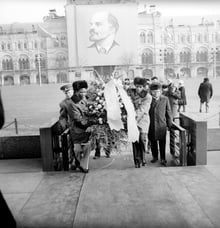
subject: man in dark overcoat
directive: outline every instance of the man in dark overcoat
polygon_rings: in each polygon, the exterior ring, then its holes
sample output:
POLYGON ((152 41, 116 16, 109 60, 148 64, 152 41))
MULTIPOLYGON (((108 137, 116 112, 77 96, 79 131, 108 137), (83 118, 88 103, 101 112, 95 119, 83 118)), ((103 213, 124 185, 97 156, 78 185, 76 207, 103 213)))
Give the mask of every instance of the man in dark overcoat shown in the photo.
POLYGON ((205 102, 206 112, 207 114, 209 110, 209 102, 211 98, 213 95, 213 90, 212 85, 209 81, 209 78, 204 78, 204 80, 200 85, 198 90, 198 94, 200 98, 200 107, 199 111, 202 112, 202 107, 205 102))
POLYGON ((167 161, 166 160, 166 138, 167 128, 171 128, 173 119, 169 102, 168 98, 166 96, 162 95, 162 87, 160 83, 152 83, 150 86, 150 91, 152 96, 152 100, 149 112, 150 119, 150 123, 148 135, 149 139, 151 142, 151 149, 153 158, 150 162, 155 163, 158 159, 158 142, 159 144, 160 154, 161 164, 165 166, 166 166, 167 161))

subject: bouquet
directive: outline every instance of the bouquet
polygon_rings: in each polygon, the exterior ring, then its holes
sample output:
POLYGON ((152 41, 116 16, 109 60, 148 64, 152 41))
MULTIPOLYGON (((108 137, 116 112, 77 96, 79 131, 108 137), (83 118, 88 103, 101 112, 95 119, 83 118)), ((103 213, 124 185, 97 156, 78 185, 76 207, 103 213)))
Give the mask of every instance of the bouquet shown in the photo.
POLYGON ((99 121, 103 124, 92 125, 89 129, 91 133, 91 138, 90 138, 93 145, 95 145, 96 141, 98 140, 101 146, 105 152, 110 152, 113 148, 120 152, 120 144, 125 144, 126 142, 127 117, 127 113, 124 105, 120 95, 121 94, 117 93, 118 97, 117 97, 120 108, 121 114, 121 119, 123 123, 124 129, 118 130, 110 129, 110 127, 107 120, 107 116, 106 103, 104 93, 104 83, 95 81, 90 84, 87 94, 88 96, 88 115, 92 118, 101 118, 102 121, 99 121))

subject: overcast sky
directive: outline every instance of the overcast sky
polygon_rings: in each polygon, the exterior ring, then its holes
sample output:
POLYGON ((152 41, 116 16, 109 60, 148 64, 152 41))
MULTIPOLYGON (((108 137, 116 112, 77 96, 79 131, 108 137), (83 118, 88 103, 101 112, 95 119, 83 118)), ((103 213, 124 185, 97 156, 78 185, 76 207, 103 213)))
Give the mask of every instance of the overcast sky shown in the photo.
MULTIPOLYGON (((10 23, 17 22, 42 22, 43 17, 47 15, 50 9, 56 9, 58 15, 63 16, 65 15, 64 6, 66 4, 66 0, 0 0, 0 24, 10 23)), ((141 4, 146 4, 147 8, 151 5, 156 5, 157 10, 162 13, 162 16, 167 16, 171 17, 174 16, 186 16, 193 15, 198 16, 213 15, 220 15, 220 0, 147 0, 143 0, 141 4)))

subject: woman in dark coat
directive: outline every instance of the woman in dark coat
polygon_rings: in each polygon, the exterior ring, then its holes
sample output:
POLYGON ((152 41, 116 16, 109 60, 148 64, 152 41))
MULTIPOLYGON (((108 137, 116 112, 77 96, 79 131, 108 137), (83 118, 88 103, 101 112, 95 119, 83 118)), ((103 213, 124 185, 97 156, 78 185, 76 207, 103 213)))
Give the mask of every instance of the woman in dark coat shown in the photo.
POLYGON ((151 143, 151 149, 153 158, 150 162, 155 163, 158 159, 158 144, 159 142, 160 154, 161 164, 165 166, 166 166, 166 150, 165 152, 166 144, 166 136, 167 128, 170 128, 172 125, 172 119, 173 119, 170 106, 169 101, 167 97, 161 94, 162 92, 162 88, 160 84, 161 83, 152 83, 150 86, 151 96, 152 94, 152 100, 149 112, 150 119, 150 123, 148 135, 149 139, 151 143))
POLYGON ((199 111, 202 112, 202 107, 205 102, 206 111, 208 114, 209 109, 209 102, 211 98, 213 95, 213 90, 212 85, 209 81, 209 78, 204 78, 204 80, 200 85, 198 90, 198 94, 200 98, 200 107, 199 111))
POLYGON ((88 114, 88 106, 86 98, 87 90, 88 86, 87 82, 83 80, 79 80, 74 82, 73 85, 74 94, 71 98, 73 102, 69 103, 68 109, 68 113, 70 122, 69 125, 71 138, 71 142, 74 144, 74 148, 75 158, 79 161, 75 164, 77 164, 77 168, 79 168, 81 172, 87 173, 88 171, 89 156, 91 150, 89 141, 90 137, 90 132, 86 132, 87 128, 93 124, 97 124, 99 120, 91 120, 87 114, 88 114))

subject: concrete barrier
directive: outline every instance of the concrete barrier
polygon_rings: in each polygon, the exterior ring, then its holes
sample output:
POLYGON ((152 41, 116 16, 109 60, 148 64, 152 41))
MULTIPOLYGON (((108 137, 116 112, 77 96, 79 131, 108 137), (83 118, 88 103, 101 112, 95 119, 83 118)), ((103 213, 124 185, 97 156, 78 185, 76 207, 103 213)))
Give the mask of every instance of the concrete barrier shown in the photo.
POLYGON ((38 135, 28 135, 26 136, 16 136, 0 137, 0 159, 4 159, 21 158, 40 158, 41 156, 40 140, 40 136, 38 135))
POLYGON ((207 139, 207 151, 220 151, 220 128, 210 128, 209 130, 208 128, 207 139))

